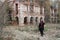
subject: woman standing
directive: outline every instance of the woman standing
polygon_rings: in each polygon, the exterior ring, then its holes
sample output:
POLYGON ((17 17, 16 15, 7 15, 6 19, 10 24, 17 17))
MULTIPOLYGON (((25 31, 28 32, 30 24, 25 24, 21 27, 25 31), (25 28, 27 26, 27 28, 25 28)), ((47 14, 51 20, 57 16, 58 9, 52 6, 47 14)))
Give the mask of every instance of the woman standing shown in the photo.
POLYGON ((43 34, 44 28, 44 24, 45 24, 41 18, 39 25, 39 30, 41 34, 42 37, 44 33, 43 34))

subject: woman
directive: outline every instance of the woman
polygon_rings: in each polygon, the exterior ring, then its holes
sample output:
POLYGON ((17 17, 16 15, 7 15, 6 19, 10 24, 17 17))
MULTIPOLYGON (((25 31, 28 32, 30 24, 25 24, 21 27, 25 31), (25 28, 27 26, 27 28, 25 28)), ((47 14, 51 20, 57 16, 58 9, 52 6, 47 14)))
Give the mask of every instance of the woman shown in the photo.
POLYGON ((39 25, 39 30, 41 34, 42 37, 44 33, 43 34, 44 28, 44 24, 45 24, 41 18, 39 25))

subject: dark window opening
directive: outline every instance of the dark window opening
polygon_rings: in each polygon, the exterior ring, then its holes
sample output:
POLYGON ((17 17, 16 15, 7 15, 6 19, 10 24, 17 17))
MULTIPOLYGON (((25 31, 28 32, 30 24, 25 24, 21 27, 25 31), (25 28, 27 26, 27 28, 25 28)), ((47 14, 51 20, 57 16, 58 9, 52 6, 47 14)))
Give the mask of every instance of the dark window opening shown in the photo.
POLYGON ((29 0, 24 0, 27 1, 29 0))
POLYGON ((38 17, 37 16, 35 20, 37 23, 38 19, 37 21, 38 17))
POLYGON ((19 24, 19 20, 17 16, 16 19, 17 24, 19 24))
POLYGON ((40 14, 42 15, 43 14, 42 11, 42 6, 40 9, 40 14))
POLYGON ((16 4, 16 14, 18 14, 18 4, 16 4))
POLYGON ((31 17, 30 20, 30 24, 33 24, 33 17, 31 17))
POLYGON ((42 15, 43 14, 41 10, 40 14, 42 15))
POLYGON ((9 10, 8 17, 9 17, 9 21, 12 21, 11 12, 11 10, 9 10))
POLYGON ((30 0, 31 4, 33 1, 34 0, 30 0))
POLYGON ((36 17, 35 22, 36 20, 36 25, 38 22, 38 17, 36 17))
POLYGON ((40 17, 40 21, 44 18, 40 17))
POLYGON ((30 11, 32 14, 33 10, 33 5, 30 5, 30 11))
POLYGON ((25 17, 24 20, 24 24, 27 24, 27 17, 25 17))

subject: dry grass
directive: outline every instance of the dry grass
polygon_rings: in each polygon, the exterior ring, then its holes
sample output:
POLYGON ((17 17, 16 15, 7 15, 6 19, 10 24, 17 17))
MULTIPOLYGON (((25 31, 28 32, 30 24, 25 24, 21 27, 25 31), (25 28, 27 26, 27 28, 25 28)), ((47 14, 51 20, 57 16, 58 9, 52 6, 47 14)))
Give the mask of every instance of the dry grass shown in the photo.
MULTIPOLYGON (((15 38, 12 37, 16 37, 16 35, 22 35, 23 38, 25 38, 24 40, 33 40, 34 39, 37 40, 37 38, 35 39, 35 37, 34 37, 35 35, 41 35, 39 34, 38 26, 32 26, 33 25, 29 26, 29 25, 25 25, 24 27, 19 27, 19 26, 8 26, 4 28, 4 34, 3 35, 5 35, 6 38, 5 39, 7 40, 14 40, 15 38), (28 34, 31 35, 31 37, 27 38, 28 34), (15 32, 16 34, 13 34, 15 32), (19 33, 22 32, 22 34, 19 33), (32 35, 34 36, 32 37, 32 35), (23 34, 24 34, 24 35, 23 34), (8 36, 7 35, 8 35, 8 36), (7 37, 6 36, 7 36, 7 37)), ((46 37, 48 36, 48 39, 50 40, 51 39, 51 40, 54 40, 58 38, 60 38, 59 34, 57 33, 57 31, 60 32, 57 29, 59 29, 59 24, 45 24, 45 30, 44 30, 45 35, 47 35, 46 37), (56 30, 56 27, 58 27, 56 30), (53 38, 55 38, 53 39, 53 38)), ((17 37, 17 40, 18 40, 18 38, 20 37, 21 40, 23 40, 23 39, 21 39, 21 36, 17 37)))

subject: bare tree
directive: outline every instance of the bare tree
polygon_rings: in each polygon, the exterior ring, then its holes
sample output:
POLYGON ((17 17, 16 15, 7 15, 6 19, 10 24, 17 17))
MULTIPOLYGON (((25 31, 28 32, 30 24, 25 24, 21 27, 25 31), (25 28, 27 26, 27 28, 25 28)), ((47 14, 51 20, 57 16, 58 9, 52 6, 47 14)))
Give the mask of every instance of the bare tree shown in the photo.
POLYGON ((42 7, 44 7, 44 11, 45 21, 47 22, 51 21, 49 20, 50 18, 50 1, 48 0, 38 0, 39 3, 38 3, 40 6, 40 14, 42 14, 42 7))
POLYGON ((3 2, 0 6, 0 10, 1 8, 0 13, 0 36, 1 36, 3 31, 3 27, 5 27, 5 25, 6 25, 8 21, 7 22, 8 18, 8 10, 9 12, 8 8, 9 10, 8 2, 7 1, 3 2))

